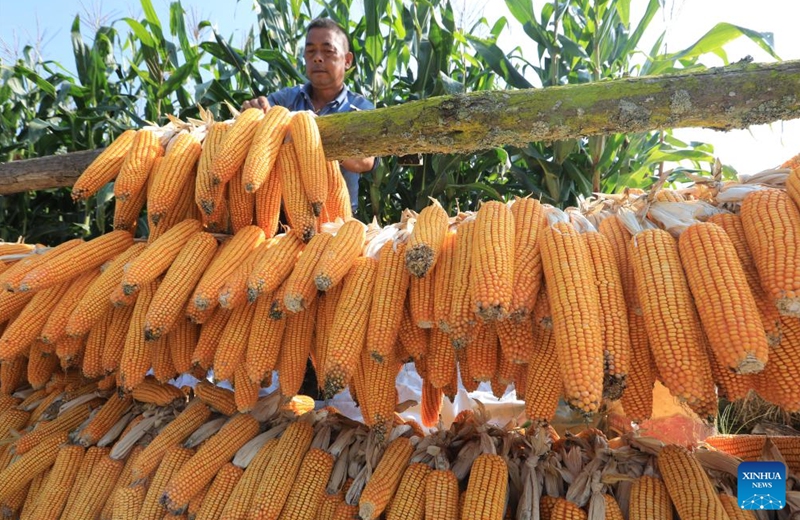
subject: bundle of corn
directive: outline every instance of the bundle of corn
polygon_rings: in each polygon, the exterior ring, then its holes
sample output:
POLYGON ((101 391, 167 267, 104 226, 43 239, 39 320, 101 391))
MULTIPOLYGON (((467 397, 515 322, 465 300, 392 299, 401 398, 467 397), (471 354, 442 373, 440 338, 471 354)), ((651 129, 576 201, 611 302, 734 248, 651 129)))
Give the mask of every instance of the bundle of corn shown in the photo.
POLYGON ((406 210, 401 222, 381 228, 351 219, 346 191, 335 163, 326 163, 312 115, 273 108, 266 113, 250 108, 230 122, 172 120, 167 126, 127 132, 110 145, 74 186, 74 197, 84 199, 115 178, 119 229, 87 242, 69 241, 47 251, 9 243, 8 256, 0 256, 0 361, 0 390, 9 393, 27 381, 38 389, 60 370, 75 367, 129 394, 186 373, 230 380, 234 389, 219 405, 228 413, 250 411, 277 369, 284 396, 298 393, 309 356, 316 368, 319 387, 328 398, 349 386, 361 406, 365 422, 382 437, 389 437, 397 395, 394 381, 401 364, 412 360, 423 379, 423 423, 435 425, 443 396, 454 397, 460 381, 469 391, 486 381, 499 396, 512 384, 523 399, 530 419, 545 423, 553 418, 559 397, 583 415, 598 412, 606 400, 621 399, 628 416, 637 422, 650 417, 656 377, 705 420, 715 414, 717 393, 734 400, 753 390, 788 410, 800 410, 799 320, 791 280, 796 279, 798 212, 791 199, 799 170, 792 170, 787 190, 764 189, 765 175, 745 185, 699 182, 689 191, 662 190, 607 198, 583 212, 562 213, 528 198, 484 203, 477 212, 450 216, 436 200, 419 214, 406 210), (146 203, 151 232, 146 244, 132 239, 137 217, 146 203), (285 208, 290 226, 286 233, 276 234, 280 205, 285 208), (211 233, 232 230, 232 236, 211 233))
MULTIPOLYGON (((608 438, 592 428, 561 438, 551 429, 532 426, 526 430, 492 425, 481 405, 459 414, 449 428, 437 427, 426 435, 416 423, 393 416, 394 430, 383 438, 363 424, 347 419, 330 407, 299 410, 277 391, 257 399, 250 412, 240 413, 230 408, 230 396, 198 386, 195 398, 151 380, 130 398, 104 388, 108 380, 91 382, 72 369, 53 378, 43 389, 21 391, 0 401, 0 503, 4 516, 28 518, 163 518, 167 515, 201 519, 229 518, 318 519, 457 519, 554 518, 671 519, 673 503, 681 518, 738 518, 744 514, 729 497, 736 491, 736 460, 721 452, 667 445, 642 437, 608 438)), ((709 444, 732 451, 734 444, 754 444, 741 457, 790 461, 789 471, 796 474, 796 443, 771 437, 767 449, 747 437, 739 443, 709 438, 709 444)), ((787 479, 790 500, 788 514, 797 513, 797 478, 787 479)))

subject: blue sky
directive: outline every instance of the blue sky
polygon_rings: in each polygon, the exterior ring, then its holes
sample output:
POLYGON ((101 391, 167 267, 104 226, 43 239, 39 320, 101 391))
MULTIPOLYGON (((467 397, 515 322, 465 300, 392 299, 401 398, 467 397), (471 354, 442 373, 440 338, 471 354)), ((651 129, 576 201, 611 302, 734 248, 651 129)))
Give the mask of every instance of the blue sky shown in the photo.
MULTIPOLYGON (((648 49, 661 30, 665 30, 668 50, 674 51, 688 47, 718 22, 728 22, 759 31, 773 32, 776 51, 784 59, 800 59, 800 31, 796 30, 795 0, 758 0, 757 5, 739 0, 666 0, 667 7, 649 29, 642 47, 648 49)), ((129 16, 141 19, 140 0, 0 0, 0 55, 5 60, 28 44, 42 39, 44 57, 59 61, 70 70, 74 70, 70 37, 70 26, 75 15, 80 14, 87 22, 103 17, 107 21, 129 16)), ((699 140, 714 144, 716 153, 723 162, 733 165, 740 173, 752 173, 778 164, 800 152, 800 119, 737 131, 721 132, 699 129, 682 129, 675 132, 682 140, 699 140)), ((208 20, 237 46, 256 19, 251 0, 183 0, 182 4, 191 17, 208 20)), ((504 3, 499 0, 451 0, 457 12, 481 13, 492 22, 500 16, 510 17, 504 3)), ((748 41, 740 39, 728 45, 726 49, 731 63, 749 54, 757 61, 771 61, 767 54, 748 41)), ((500 40, 501 49, 531 43, 520 28, 512 22, 500 40)), ((169 0, 152 0, 164 24, 168 23, 169 0)), ((631 0, 632 20, 638 20, 647 4, 647 0, 631 0)), ((534 0, 534 6, 537 12, 545 0, 534 0)), ((85 24, 85 35, 93 34, 94 29, 85 24)), ((354 0, 354 10, 363 5, 361 1, 354 0)), ((712 59, 707 65, 721 65, 712 59)), ((523 48, 523 55, 534 50, 523 48)))

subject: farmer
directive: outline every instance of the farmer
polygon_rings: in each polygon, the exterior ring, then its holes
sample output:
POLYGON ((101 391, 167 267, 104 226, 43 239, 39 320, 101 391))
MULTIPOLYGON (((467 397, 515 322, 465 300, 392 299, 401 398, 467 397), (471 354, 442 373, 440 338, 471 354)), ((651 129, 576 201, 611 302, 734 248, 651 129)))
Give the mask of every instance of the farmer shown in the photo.
MULTIPOLYGON (((279 105, 293 111, 310 110, 316 114, 321 115, 358 110, 369 110, 375 108, 366 98, 350 91, 344 82, 345 74, 352 64, 353 58, 346 32, 333 20, 326 18, 319 18, 312 21, 307 28, 305 49, 304 53, 306 72, 309 82, 301 86, 287 87, 271 94, 267 97, 262 96, 245 102, 241 108, 260 108, 266 111, 270 106, 279 105)), ((358 205, 358 175, 372 170, 376 163, 374 156, 363 158, 350 158, 340 161, 342 173, 345 179, 354 214, 358 205)))

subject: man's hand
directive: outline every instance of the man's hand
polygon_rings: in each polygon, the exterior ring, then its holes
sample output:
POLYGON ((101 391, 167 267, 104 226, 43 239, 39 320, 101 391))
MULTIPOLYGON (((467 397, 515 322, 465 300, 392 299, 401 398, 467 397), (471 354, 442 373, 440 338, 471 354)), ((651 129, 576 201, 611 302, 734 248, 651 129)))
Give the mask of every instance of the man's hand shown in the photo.
POLYGON ((261 95, 260 97, 246 101, 242 105, 242 111, 243 111, 249 108, 257 108, 263 110, 265 113, 270 107, 267 97, 261 95))
POLYGON ((341 167, 355 173, 364 173, 372 170, 374 163, 374 157, 367 157, 363 158, 350 158, 342 160, 340 162, 341 167))

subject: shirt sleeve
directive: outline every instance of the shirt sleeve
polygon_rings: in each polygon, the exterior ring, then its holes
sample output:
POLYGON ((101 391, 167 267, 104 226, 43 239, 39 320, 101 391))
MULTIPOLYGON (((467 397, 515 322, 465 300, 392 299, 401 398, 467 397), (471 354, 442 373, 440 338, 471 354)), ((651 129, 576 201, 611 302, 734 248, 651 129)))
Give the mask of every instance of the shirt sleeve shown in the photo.
POLYGON ((290 108, 290 94, 291 88, 284 88, 272 93, 267 96, 270 106, 282 106, 286 108, 290 108))

